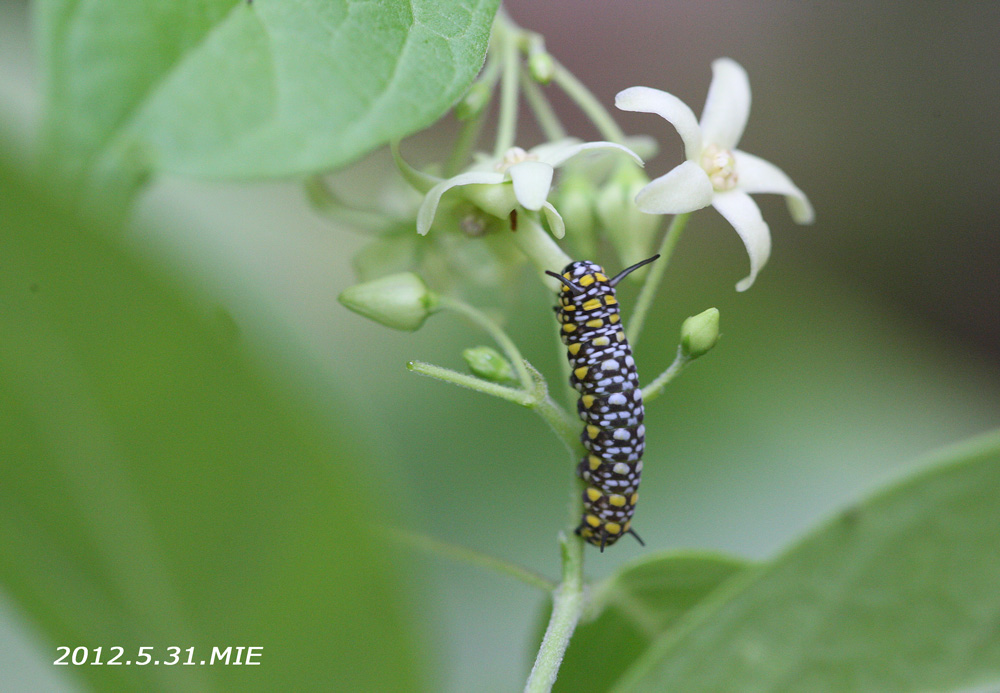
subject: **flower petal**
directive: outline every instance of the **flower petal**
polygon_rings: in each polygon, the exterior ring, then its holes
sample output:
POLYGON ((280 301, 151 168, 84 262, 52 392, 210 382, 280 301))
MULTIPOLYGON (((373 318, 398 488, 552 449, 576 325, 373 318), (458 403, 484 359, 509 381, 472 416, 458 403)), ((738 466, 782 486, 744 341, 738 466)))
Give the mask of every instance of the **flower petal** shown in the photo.
POLYGON ((811 224, 814 220, 814 211, 807 197, 790 179, 781 169, 767 161, 755 156, 739 150, 733 150, 738 176, 738 189, 748 193, 772 193, 784 195, 793 220, 800 224, 811 224))
POLYGON ((411 186, 421 193, 426 193, 435 185, 441 182, 442 179, 425 173, 414 168, 403 159, 399 150, 399 141, 390 142, 390 149, 395 162, 401 174, 411 186))
POLYGON ((546 201, 543 205, 542 209, 547 221, 550 230, 553 236, 557 239, 562 239, 565 235, 565 224, 561 215, 555 207, 550 203, 546 201))
MULTIPOLYGON (((587 150, 596 149, 616 149, 624 152, 630 155, 639 166, 643 166, 644 162, 638 155, 626 146, 606 141, 580 143, 565 147, 557 151, 548 152, 546 158, 539 154, 539 160, 549 163, 554 167, 559 166, 569 159, 587 150)), ((538 154, 537 148, 531 151, 532 154, 538 154)))
POLYGON ((743 241, 749 256, 750 264, 750 274, 736 285, 736 291, 744 291, 750 287, 769 257, 771 245, 769 227, 762 217, 759 208, 749 195, 738 190, 715 194, 712 204, 716 209, 735 229, 743 241))
POLYGON ((701 155, 703 137, 696 118, 690 108, 679 99, 671 94, 652 88, 639 86, 626 89, 617 94, 614 105, 621 110, 654 113, 660 115, 675 127, 685 145, 685 155, 688 160, 697 160, 701 155))
POLYGON ((690 212, 708 206, 712 201, 714 192, 710 179, 703 169, 694 162, 686 161, 662 176, 652 181, 640 190, 636 196, 635 201, 640 211, 650 214, 674 214, 690 212))
POLYGON ((568 157, 563 156, 562 152, 580 143, 580 139, 573 137, 568 137, 544 143, 531 148, 528 153, 538 158, 537 160, 552 164, 554 159, 559 158, 561 161, 568 157))
POLYGON ((546 200, 550 190, 554 171, 552 165, 537 161, 524 161, 511 166, 507 171, 512 181, 515 195, 519 203, 526 209, 533 211, 539 211, 546 200))
POLYGON ((751 102, 751 94, 748 76, 743 67, 729 58, 719 58, 712 63, 713 75, 700 122, 701 133, 706 144, 715 144, 724 149, 735 149, 743 133, 748 119, 751 102))
POLYGON ((503 182, 505 178, 504 174, 499 172, 466 172, 442 181, 430 189, 425 196, 417 215, 417 230, 420 235, 426 235, 433 221, 441 197, 445 192, 454 187, 473 184, 498 184, 503 182))

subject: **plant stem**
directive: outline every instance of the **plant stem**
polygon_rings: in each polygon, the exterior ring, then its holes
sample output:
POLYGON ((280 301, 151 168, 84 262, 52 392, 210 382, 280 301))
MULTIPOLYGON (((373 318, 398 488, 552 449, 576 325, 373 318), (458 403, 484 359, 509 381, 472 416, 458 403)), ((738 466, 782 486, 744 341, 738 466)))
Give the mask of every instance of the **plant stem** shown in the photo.
POLYGON ((308 202, 318 212, 326 217, 360 231, 375 235, 387 232, 397 221, 382 213, 348 207, 336 196, 322 176, 316 175, 307 178, 304 182, 304 188, 308 202))
POLYGON ((527 408, 533 408, 535 400, 531 393, 494 383, 469 375, 422 361, 411 361, 407 363, 407 368, 412 372, 507 400, 527 408))
MULTIPOLYGON (((455 145, 444 168, 444 178, 451 178, 462 169, 469 158, 479 136, 485 117, 489 110, 489 102, 480 109, 478 113, 464 123, 455 145)), ((500 61, 494 57, 489 56, 478 82, 488 84, 491 96, 499 76, 500 61)))
POLYGON ((541 278, 544 284, 554 292, 559 285, 558 281, 544 274, 546 270, 559 271, 572 261, 541 226, 538 221, 527 214, 523 214, 519 217, 524 221, 519 226, 518 231, 512 234, 514 242, 542 274, 541 278))
POLYGON ((562 139, 566 137, 566 132, 548 99, 541 88, 530 76, 526 71, 522 70, 520 75, 522 88, 526 98, 535 116, 547 139, 551 141, 562 139))
POLYGON ((551 690, 572 635, 579 620, 583 607, 583 541, 574 535, 562 538, 562 582, 553 594, 553 607, 549 622, 534 664, 525 687, 525 693, 546 693, 551 690))
POLYGON ((412 548, 446 557, 453 560, 474 565, 509 575, 526 584, 550 591, 557 588, 556 583, 548 578, 523 566, 477 551, 453 544, 422 534, 396 528, 386 528, 389 535, 412 548))
POLYGON ((440 296, 438 304, 439 308, 452 310, 463 315, 490 334, 496 343, 503 349, 515 370, 524 391, 529 393, 535 388, 536 382, 528 371, 523 357, 514 343, 502 328, 480 311, 461 301, 447 296, 440 296))
POLYGON ((672 364, 652 382, 644 388, 642 388, 642 396, 644 403, 648 403, 660 396, 666 385, 684 369, 692 361, 693 360, 682 353, 682 349, 678 347, 677 354, 672 364))
POLYGON ((609 141, 620 144, 624 143, 625 137, 624 133, 593 93, 557 60, 553 58, 554 70, 553 79, 590 119, 604 138, 609 141))
POLYGON ((495 32, 494 36, 499 39, 502 65, 500 108, 497 129, 497 135, 493 154, 496 159, 502 159, 505 153, 514 145, 516 133, 516 126, 518 106, 518 75, 519 71, 517 43, 514 32, 506 21, 503 29, 495 32))
POLYGON ((637 298, 635 308, 629 322, 628 338, 633 351, 639 340, 644 323, 680 235, 683 231, 690 216, 690 212, 674 216, 668 229, 662 240, 658 251, 660 258, 650 266, 648 274, 637 298))
POLYGON ((547 384, 541 374, 529 363, 525 362, 528 368, 536 382, 535 403, 532 408, 545 420, 564 444, 572 457, 578 456, 583 453, 579 437, 579 422, 553 400, 548 392, 547 384))

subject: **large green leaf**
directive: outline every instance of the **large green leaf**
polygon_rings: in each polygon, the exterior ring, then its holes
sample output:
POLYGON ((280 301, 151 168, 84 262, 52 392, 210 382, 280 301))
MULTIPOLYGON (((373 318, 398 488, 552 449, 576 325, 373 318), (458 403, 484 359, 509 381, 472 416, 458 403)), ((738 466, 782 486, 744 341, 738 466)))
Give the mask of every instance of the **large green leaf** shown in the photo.
POLYGON ((658 641, 618 684, 614 691, 709 691, 774 692, 844 691, 881 693, 972 690, 996 690, 1000 685, 1000 482, 1000 434, 993 433, 942 454, 931 469, 847 511, 769 565, 748 572, 698 606, 677 631, 658 641))
POLYGON ((65 669, 99 691, 294 690, 406 691, 418 688, 416 659, 399 590, 403 566, 389 554, 372 528, 382 514, 367 459, 344 434, 255 371, 228 333, 201 315, 175 286, 155 275, 95 228, 55 211, 53 198, 37 194, 0 161, 0 579, 4 588, 49 643, 45 655, 55 660, 60 646, 102 648, 104 662, 112 657, 111 646, 123 647, 122 666, 76 666, 65 669), (259 647, 261 666, 138 666, 139 647, 150 647, 155 660, 170 660, 169 647, 195 648, 194 661, 210 660, 212 647, 259 647))
POLYGON ((46 98, 46 138, 49 166, 74 181, 86 181, 90 191, 128 192, 149 171, 242 178, 300 174, 337 167, 389 141, 422 129, 440 117, 461 95, 481 67, 498 0, 297 0, 132 0, 123 4, 96 0, 41 0, 38 4, 38 28, 46 98))
POLYGON ((561 665, 554 690, 575 693, 604 692, 657 637, 668 631, 681 616, 747 565, 733 558, 707 554, 652 554, 627 564, 605 580, 593 586, 584 616, 574 633, 570 646, 561 665))

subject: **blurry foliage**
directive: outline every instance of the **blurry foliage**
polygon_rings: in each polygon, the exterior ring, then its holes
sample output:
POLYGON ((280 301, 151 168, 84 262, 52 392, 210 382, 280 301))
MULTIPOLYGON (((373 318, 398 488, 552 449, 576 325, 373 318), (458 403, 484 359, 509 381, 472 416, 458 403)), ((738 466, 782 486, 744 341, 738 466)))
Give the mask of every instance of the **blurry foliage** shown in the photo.
POLYGON ((286 389, 270 383, 240 353, 238 344, 195 310, 189 297, 130 255, 100 227, 59 210, 59 200, 33 189, 21 174, 0 163, 0 335, 0 575, 6 588, 45 636, 53 661, 57 645, 102 647, 107 661, 112 646, 125 647, 125 659, 135 660, 140 646, 153 646, 156 659, 167 659, 167 646, 196 647, 196 658, 208 660, 212 646, 262 646, 261 667, 71 666, 94 690, 321 690, 415 690, 421 675, 400 590, 402 563, 389 558, 375 529, 385 502, 369 472, 365 453, 342 429, 321 420, 286 389))

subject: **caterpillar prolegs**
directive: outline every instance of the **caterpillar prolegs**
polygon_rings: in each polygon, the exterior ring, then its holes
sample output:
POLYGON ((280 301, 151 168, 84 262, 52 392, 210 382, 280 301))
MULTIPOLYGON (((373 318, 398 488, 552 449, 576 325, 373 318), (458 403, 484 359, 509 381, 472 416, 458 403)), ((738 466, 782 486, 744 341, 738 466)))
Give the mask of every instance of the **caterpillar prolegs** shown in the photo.
POLYGON ((570 382, 580 394, 577 408, 584 425, 581 440, 588 453, 579 464, 578 474, 588 485, 584 492, 584 513, 575 532, 602 551, 626 533, 644 543, 631 528, 642 467, 641 460, 645 445, 644 408, 634 360, 621 323, 615 287, 630 272, 657 259, 658 254, 626 269, 609 280, 601 266, 589 261, 577 261, 566 266, 561 274, 546 272, 562 283, 555 308, 572 370, 570 382))

